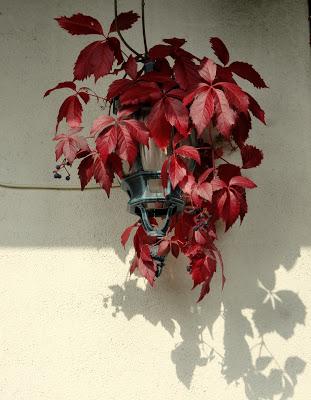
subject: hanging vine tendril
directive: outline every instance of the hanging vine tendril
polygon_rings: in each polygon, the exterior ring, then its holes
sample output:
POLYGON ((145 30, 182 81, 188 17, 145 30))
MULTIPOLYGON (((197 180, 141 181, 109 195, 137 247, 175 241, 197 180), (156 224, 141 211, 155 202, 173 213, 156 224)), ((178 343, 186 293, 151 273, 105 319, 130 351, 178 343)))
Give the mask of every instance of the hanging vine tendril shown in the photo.
POLYGON ((145 0, 141 0, 141 4, 142 22, 142 28, 144 44, 145 53, 145 57, 147 57, 148 51, 147 41, 146 39, 145 22, 145 15, 144 11, 145 5, 145 0))
POLYGON ((142 54, 139 53, 127 43, 120 31, 118 27, 117 16, 118 18, 118 7, 117 0, 114 0, 115 21, 116 29, 118 35, 120 39, 126 47, 140 58, 142 58, 142 54))

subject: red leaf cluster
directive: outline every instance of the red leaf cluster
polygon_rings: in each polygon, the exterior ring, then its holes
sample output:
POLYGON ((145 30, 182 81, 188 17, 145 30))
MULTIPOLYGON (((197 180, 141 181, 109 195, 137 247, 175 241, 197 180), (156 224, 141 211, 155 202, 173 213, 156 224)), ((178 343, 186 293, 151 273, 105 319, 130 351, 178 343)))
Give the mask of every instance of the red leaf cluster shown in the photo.
MULTIPOLYGON (((72 35, 98 35, 97 39, 86 46, 78 56, 73 68, 73 80, 62 82, 46 92, 45 96, 56 90, 63 89, 70 90, 71 94, 61 104, 57 119, 56 132, 61 121, 65 120, 69 127, 68 133, 56 134, 56 159, 62 158, 70 165, 78 161, 78 171, 82 191, 93 178, 109 195, 114 176, 123 177, 122 166, 125 162, 131 167, 136 159, 141 146, 149 146, 149 141, 168 154, 162 165, 161 176, 164 191, 170 186, 181 191, 185 204, 184 211, 173 216, 167 235, 160 239, 148 235, 139 221, 124 230, 120 242, 125 246, 132 232, 135 255, 130 270, 131 274, 137 269, 153 287, 158 267, 153 257, 156 250, 158 256, 165 256, 171 252, 176 258, 181 252, 190 260, 187 269, 193 281, 193 288, 201 286, 198 302, 209 292, 211 279, 220 265, 223 285, 225 280, 221 256, 216 246, 216 223, 221 220, 226 232, 238 218, 242 221, 247 211, 247 190, 257 187, 251 179, 242 175, 242 171, 259 166, 263 158, 261 150, 247 143, 252 125, 252 116, 265 124, 265 114, 256 100, 241 87, 235 77, 247 80, 256 88, 267 88, 266 83, 252 65, 241 61, 230 61, 229 51, 221 39, 214 37, 210 39, 211 46, 220 64, 206 56, 201 59, 184 49, 187 40, 180 38, 169 38, 151 48, 146 57, 135 53, 125 57, 116 31, 130 29, 140 16, 131 11, 119 15, 111 23, 110 28, 105 30, 97 19, 80 13, 67 17, 55 18, 59 25, 72 35), (82 135, 82 122, 83 108, 93 98, 103 109, 109 105, 109 110, 117 104, 118 111, 116 117, 104 112, 95 119, 89 132, 82 135), (126 74, 113 80, 105 97, 84 86, 78 88, 78 82, 93 76, 95 81, 110 74, 117 74, 126 74), (233 165, 225 158, 229 148, 240 151, 240 165, 233 165), (137 118, 142 109, 145 114, 144 120, 137 118)), ((152 225, 157 225, 157 220, 151 220, 152 225)))

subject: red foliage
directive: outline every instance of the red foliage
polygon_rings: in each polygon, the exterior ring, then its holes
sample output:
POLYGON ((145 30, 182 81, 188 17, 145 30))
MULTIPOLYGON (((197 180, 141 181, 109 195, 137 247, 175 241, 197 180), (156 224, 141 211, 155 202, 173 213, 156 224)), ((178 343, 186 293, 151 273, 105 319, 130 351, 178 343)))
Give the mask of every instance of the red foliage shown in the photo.
POLYGON ((263 159, 263 151, 246 143, 252 126, 251 115, 265 124, 265 114, 254 98, 243 90, 235 80, 235 76, 248 80, 258 89, 268 86, 250 63, 236 61, 231 62, 228 49, 221 39, 214 37, 210 39, 212 49, 222 65, 206 57, 200 58, 183 49, 187 40, 180 38, 170 38, 150 48, 147 61, 153 65, 153 71, 145 73, 142 56, 130 55, 124 60, 116 30, 130 29, 140 16, 130 11, 119 15, 105 32, 98 19, 78 13, 72 16, 56 18, 58 24, 72 35, 101 35, 100 39, 89 44, 80 52, 73 70, 74 81, 62 82, 46 92, 45 96, 58 89, 70 89, 73 93, 62 102, 58 115, 56 131, 60 122, 65 119, 70 129, 67 133, 57 134, 54 139, 57 143, 55 152, 57 161, 61 156, 70 165, 79 159, 78 173, 82 191, 93 178, 109 195, 114 176, 122 177, 122 162, 132 165, 137 156, 140 146, 148 146, 149 138, 161 149, 167 151, 168 155, 162 165, 161 176, 163 187, 167 189, 169 182, 173 188, 179 187, 186 205, 183 211, 173 216, 167 235, 160 240, 147 234, 139 221, 124 230, 120 242, 125 246, 132 232, 135 231, 133 241, 136 254, 130 268, 131 274, 137 269, 153 286, 158 269, 153 257, 155 249, 160 257, 171 253, 177 258, 181 251, 189 260, 188 271, 193 281, 193 287, 201 285, 198 302, 209 292, 211 279, 220 264, 223 285, 225 281, 221 256, 215 245, 217 221, 222 221, 227 231, 239 217, 242 222, 247 210, 246 191, 256 187, 254 182, 240 173, 245 169, 257 167, 263 159), (118 116, 102 114, 95 120, 89 133, 81 134, 83 104, 87 104, 91 97, 103 107, 118 100, 118 116), (109 74, 117 75, 121 72, 126 75, 111 82, 106 96, 99 96, 92 90, 84 87, 78 88, 78 82, 92 76, 97 80, 109 74), (241 154, 241 165, 234 165, 225 160, 227 144, 241 154), (137 119, 136 114, 142 109, 147 110, 145 122, 137 119), (195 141, 189 142, 189 134, 195 141))

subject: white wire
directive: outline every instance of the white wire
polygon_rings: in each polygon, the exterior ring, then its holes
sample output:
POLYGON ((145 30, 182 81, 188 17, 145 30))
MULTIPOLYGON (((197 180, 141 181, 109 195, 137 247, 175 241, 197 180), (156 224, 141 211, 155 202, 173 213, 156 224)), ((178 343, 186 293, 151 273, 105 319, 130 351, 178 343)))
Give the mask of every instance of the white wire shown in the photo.
MULTIPOLYGON (((10 189, 43 190, 81 190, 81 186, 71 185, 52 185, 40 184, 36 185, 26 184, 11 183, 5 182, 0 182, 0 188, 10 189)), ((84 189, 85 190, 102 190, 101 186, 97 186, 93 185, 94 186, 89 186, 84 189)), ((112 185, 112 189, 118 188, 121 186, 114 184, 116 185, 112 185)))

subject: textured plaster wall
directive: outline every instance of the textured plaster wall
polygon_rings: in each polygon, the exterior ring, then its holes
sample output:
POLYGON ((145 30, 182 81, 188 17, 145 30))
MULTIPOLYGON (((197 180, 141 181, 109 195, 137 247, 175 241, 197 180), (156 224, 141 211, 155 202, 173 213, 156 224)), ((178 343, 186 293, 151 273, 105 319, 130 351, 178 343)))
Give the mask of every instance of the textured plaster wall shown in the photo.
MULTIPOLYGON (((307 2, 300 0, 231 0, 155 1, 147 0, 147 31, 150 45, 166 37, 185 37, 189 40, 188 49, 201 55, 212 55, 208 41, 209 36, 221 36, 231 49, 232 59, 242 59, 254 64, 269 83, 270 90, 256 92, 257 99, 267 111, 267 128, 255 122, 252 143, 264 149, 265 161, 262 168, 249 172, 260 188, 249 193, 249 214, 242 226, 234 228, 219 240, 225 264, 227 279, 225 290, 221 293, 219 276, 215 277, 210 295, 199 306, 195 302, 197 293, 191 292, 191 283, 185 271, 185 261, 170 259, 156 289, 147 288, 142 279, 128 279, 129 258, 119 244, 120 232, 134 219, 125 211, 126 195, 114 189, 109 202, 101 191, 73 192, 0 189, 0 400, 199 399, 223 400, 250 399, 284 399, 306 400, 311 392, 310 357, 311 260, 310 164, 310 56, 308 43, 307 2)), ((57 27, 53 17, 81 12, 98 17, 107 29, 113 10, 112 1, 102 0, 0 0, 0 129, 1 135, 0 180, 13 183, 60 184, 49 177, 54 164, 52 136, 57 110, 64 93, 56 93, 43 103, 42 92, 61 80, 71 79, 70 68, 78 52, 91 38, 71 37, 57 27)), ((126 35, 131 43, 142 49, 139 27, 126 35)), ((120 9, 129 10, 139 6, 139 0, 120 1, 120 9)))

